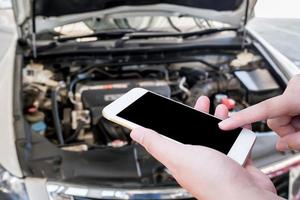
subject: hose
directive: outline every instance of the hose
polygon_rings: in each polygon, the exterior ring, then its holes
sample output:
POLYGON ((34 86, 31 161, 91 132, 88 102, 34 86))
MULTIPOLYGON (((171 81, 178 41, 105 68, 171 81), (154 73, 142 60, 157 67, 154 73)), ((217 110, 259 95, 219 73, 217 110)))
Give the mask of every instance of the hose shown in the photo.
POLYGON ((190 95, 186 102, 187 102, 188 105, 195 105, 195 104, 197 100, 200 96, 207 96, 210 98, 215 94, 219 92, 220 91, 225 91, 236 90, 240 87, 240 83, 239 82, 236 78, 229 79, 223 78, 225 79, 219 79, 215 80, 213 79, 205 81, 200 81, 193 86, 190 90, 190 91, 192 95, 190 95))
POLYGON ((61 125, 61 121, 59 115, 58 103, 57 98, 59 91, 61 87, 59 86, 57 87, 52 89, 51 94, 51 96, 52 112, 54 123, 55 129, 59 143, 60 145, 64 145, 64 141, 62 129, 61 125))
POLYGON ((68 95, 69 99, 71 102, 71 103, 75 105, 77 103, 75 99, 74 98, 74 93, 75 87, 78 82, 90 79, 94 77, 94 75, 90 75, 88 71, 87 73, 77 75, 77 77, 71 81, 69 88, 68 95))
POLYGON ((206 96, 210 98, 211 96, 219 91, 220 84, 218 81, 210 80, 211 81, 201 82, 200 82, 194 85, 190 90, 191 94, 187 100, 186 103, 191 106, 196 104, 197 99, 201 96, 206 96))
POLYGON ((78 125, 75 131, 70 137, 65 140, 66 143, 72 142, 73 141, 79 136, 80 132, 82 129, 84 125, 85 124, 81 121, 79 121, 78 125))

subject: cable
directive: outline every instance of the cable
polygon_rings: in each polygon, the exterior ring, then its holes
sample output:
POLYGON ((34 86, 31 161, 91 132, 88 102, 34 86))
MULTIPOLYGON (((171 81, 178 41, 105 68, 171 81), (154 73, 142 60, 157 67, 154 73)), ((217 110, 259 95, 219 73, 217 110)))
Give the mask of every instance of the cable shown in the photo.
POLYGON ((198 21, 198 19, 194 18, 193 19, 198 28, 202 29, 201 30, 207 27, 205 27, 205 26, 198 21))
POLYGON ((95 75, 91 74, 88 70, 88 72, 82 74, 78 74, 77 77, 72 80, 69 86, 68 96, 70 101, 72 102, 70 103, 76 104, 76 100, 74 98, 74 90, 77 83, 81 81, 87 80, 95 77, 93 76, 95 75))
POLYGON ((209 20, 206 19, 204 20, 209 28, 213 27, 212 26, 212 25, 209 20))
POLYGON ((136 167, 138 177, 142 177, 142 173, 139 160, 138 155, 137 149, 137 145, 134 145, 133 147, 133 151, 136 167))
MULTIPOLYGON (((215 70, 217 69, 218 70, 219 69, 219 65, 217 64, 209 63, 201 59, 193 57, 189 58, 179 58, 159 60, 151 60, 135 62, 121 63, 123 64, 117 63, 105 63, 94 65, 93 65, 83 68, 78 71, 78 73, 84 73, 94 68, 109 67, 118 67, 134 65, 145 65, 164 64, 180 63, 185 62, 199 62, 205 64, 206 66, 211 68, 215 70)), ((227 52, 219 52, 219 54, 225 54, 232 55, 227 52)))
POLYGON ((148 19, 148 24, 143 28, 138 31, 147 31, 151 26, 154 20, 154 17, 150 17, 149 21, 148 19))
POLYGON ((79 136, 80 132, 82 129, 84 125, 84 122, 80 121, 79 121, 78 125, 74 133, 64 141, 67 143, 74 141, 78 136, 79 136))
POLYGON ((172 28, 178 32, 182 32, 179 28, 175 26, 175 25, 172 21, 170 17, 167 17, 168 22, 172 28))
POLYGON ((189 96, 191 95, 191 93, 184 85, 186 82, 186 77, 182 77, 182 79, 180 81, 179 86, 180 90, 181 90, 189 96))

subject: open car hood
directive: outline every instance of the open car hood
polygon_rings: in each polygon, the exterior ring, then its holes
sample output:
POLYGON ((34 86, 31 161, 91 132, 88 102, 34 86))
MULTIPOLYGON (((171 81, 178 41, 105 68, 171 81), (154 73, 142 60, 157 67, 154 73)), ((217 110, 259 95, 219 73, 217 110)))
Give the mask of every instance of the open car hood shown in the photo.
POLYGON ((13 0, 13 4, 16 20, 19 26, 24 26, 25 23, 34 19, 34 23, 26 23, 35 26, 33 29, 37 32, 53 29, 54 27, 78 21, 97 16, 98 17, 106 17, 111 15, 130 16, 160 15, 161 16, 193 16, 229 24, 235 27, 240 27, 246 23, 248 16, 252 16, 252 12, 256 2, 256 0, 188 0, 184 1, 180 0, 96 0, 17 0, 13 0))

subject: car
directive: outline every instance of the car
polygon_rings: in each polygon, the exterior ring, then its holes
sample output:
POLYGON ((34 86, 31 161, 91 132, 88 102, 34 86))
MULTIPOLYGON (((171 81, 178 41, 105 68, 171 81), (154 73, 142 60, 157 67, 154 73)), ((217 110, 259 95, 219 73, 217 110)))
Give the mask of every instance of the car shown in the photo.
MULTIPOLYGON (((178 184, 166 168, 130 139, 128 130, 104 119, 101 112, 104 107, 132 88, 137 87, 145 88, 188 105, 192 107, 199 96, 206 95, 211 99, 212 109, 221 103, 227 106, 231 114, 252 105, 282 93, 290 79, 299 73, 299 69, 281 53, 275 49, 253 30, 248 27, 247 23, 254 15, 255 0, 216 0, 212 1, 146 0, 141 1, 131 0, 107 1, 79 0, 13 0, 14 19, 6 23, 7 29, 1 28, 2 47, 0 54, 0 91, 2 95, 0 102, 1 133, 0 138, 0 199, 17 200, 40 200, 141 199, 193 199, 192 195, 182 188, 178 184)), ((267 126, 266 122, 260 122, 253 125, 253 130, 258 138, 252 153, 253 162, 273 180, 280 196, 288 197, 289 173, 300 161, 300 156, 295 152, 278 153, 275 148, 277 136, 267 126)), ((200 133, 182 133, 188 136, 200 133)))

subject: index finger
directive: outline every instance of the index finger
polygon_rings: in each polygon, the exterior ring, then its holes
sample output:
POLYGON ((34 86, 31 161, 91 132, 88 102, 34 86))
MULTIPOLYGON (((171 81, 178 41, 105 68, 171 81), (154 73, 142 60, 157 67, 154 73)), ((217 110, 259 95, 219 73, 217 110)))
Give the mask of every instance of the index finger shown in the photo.
POLYGON ((282 95, 275 97, 262 102, 255 105, 247 108, 235 114, 229 118, 219 123, 219 127, 224 130, 229 130, 244 126, 247 124, 250 124, 255 122, 264 120, 272 118, 278 117, 287 113, 288 109, 287 108, 285 97, 282 95))

